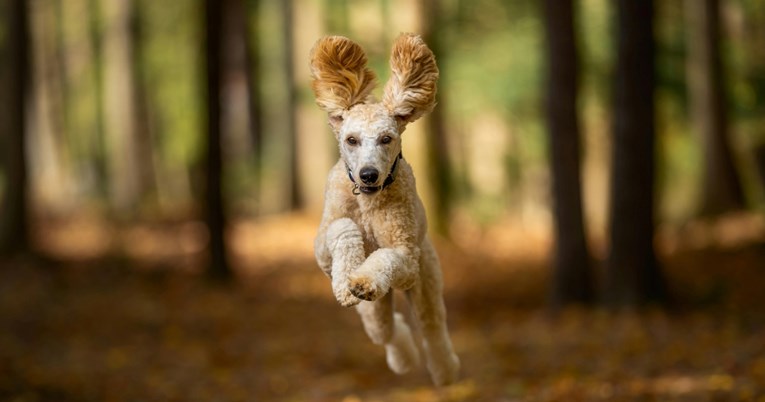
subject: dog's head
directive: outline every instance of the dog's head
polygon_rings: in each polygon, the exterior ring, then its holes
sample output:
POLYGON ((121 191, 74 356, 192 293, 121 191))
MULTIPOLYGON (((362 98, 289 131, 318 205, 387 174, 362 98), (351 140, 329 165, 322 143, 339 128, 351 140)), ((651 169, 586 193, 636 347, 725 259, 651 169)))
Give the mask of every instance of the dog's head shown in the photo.
POLYGON ((329 115, 329 123, 338 141, 341 156, 348 167, 349 173, 362 192, 373 193, 382 188, 401 151, 401 136, 407 124, 416 120, 434 108, 437 83, 439 72, 432 52, 418 35, 402 34, 394 41, 390 62, 392 73, 384 89, 382 102, 377 102, 370 94, 375 86, 375 74, 368 68, 366 55, 359 45, 344 37, 330 36, 322 38, 316 43, 311 52, 312 87, 318 104, 329 115))

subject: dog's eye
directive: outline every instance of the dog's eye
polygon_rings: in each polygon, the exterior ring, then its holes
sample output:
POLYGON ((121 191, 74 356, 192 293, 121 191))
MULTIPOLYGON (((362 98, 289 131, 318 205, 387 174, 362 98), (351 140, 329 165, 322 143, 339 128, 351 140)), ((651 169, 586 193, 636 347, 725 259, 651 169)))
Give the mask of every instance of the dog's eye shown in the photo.
POLYGON ((358 140, 354 137, 348 137, 346 140, 346 142, 350 145, 356 145, 358 144, 358 140))
POLYGON ((389 144, 392 140, 393 139, 389 136, 385 136, 381 138, 380 142, 383 144, 389 144))

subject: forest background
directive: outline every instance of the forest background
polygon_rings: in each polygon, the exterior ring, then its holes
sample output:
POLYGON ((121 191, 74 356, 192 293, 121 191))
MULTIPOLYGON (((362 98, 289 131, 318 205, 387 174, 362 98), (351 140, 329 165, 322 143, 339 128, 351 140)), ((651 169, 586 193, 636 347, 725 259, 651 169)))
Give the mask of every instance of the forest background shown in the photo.
POLYGON ((11 400, 131 400, 160 395, 178 401, 217 390, 225 400, 339 400, 439 399, 485 400, 667 400, 754 400, 765 392, 765 206, 765 2, 761 0, 608 1, 306 0, 147 1, 143 0, 7 0, 0 5, 0 252, 0 321, 7 330, 0 337, 0 398, 11 400), (312 238, 321 208, 325 175, 337 158, 337 145, 310 89, 309 50, 322 34, 342 34, 363 45, 380 82, 387 80, 390 45, 399 32, 420 32, 437 55, 441 76, 435 113, 406 129, 403 153, 414 169, 444 265, 447 300, 458 353, 463 356, 465 380, 446 390, 429 389, 424 376, 403 380, 386 372, 380 351, 371 347, 353 314, 333 304, 328 282, 312 262, 312 238), (340 331, 353 332, 353 344, 336 338, 340 331), (290 359, 278 360, 294 348, 306 348, 290 359), (685 343, 698 346, 667 354, 685 343), (586 336, 595 330, 601 343, 586 336))

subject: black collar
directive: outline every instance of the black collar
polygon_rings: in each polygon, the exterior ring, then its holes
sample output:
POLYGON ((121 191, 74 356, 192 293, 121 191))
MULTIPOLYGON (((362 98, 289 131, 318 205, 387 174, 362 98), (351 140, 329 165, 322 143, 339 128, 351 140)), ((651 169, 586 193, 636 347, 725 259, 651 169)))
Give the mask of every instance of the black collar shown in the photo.
POLYGON ((394 161, 389 173, 386 178, 384 182, 381 186, 362 186, 357 183, 354 178, 350 167, 346 164, 348 175, 351 181, 354 185, 353 192, 354 195, 358 195, 362 193, 367 194, 372 194, 382 190, 390 185, 394 182, 395 178, 395 173, 397 166, 399 160, 403 158, 402 153, 399 153, 394 161))

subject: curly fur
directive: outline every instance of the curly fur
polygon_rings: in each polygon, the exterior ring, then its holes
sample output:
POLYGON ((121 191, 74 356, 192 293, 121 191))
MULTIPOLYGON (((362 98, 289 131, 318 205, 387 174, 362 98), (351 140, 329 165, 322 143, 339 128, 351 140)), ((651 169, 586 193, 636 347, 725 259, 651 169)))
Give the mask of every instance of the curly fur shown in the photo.
POLYGON ((311 51, 311 72, 314 79, 312 86, 318 105, 332 116, 337 116, 354 105, 364 102, 371 92, 375 85, 375 74, 367 66, 367 58, 362 48, 357 44, 342 36, 329 36, 321 39, 317 42, 311 51))
POLYGON ((405 290, 422 333, 426 363, 435 384, 447 384, 457 380, 459 360, 453 350, 446 326, 446 312, 442 297, 442 279, 438 257, 426 233, 427 225, 424 208, 418 195, 412 170, 405 159, 397 160, 401 150, 401 135, 408 124, 431 110, 434 106, 438 72, 433 55, 419 36, 403 33, 394 43, 391 59, 392 75, 385 88, 383 102, 376 102, 369 97, 373 84, 373 75, 366 67, 366 57, 360 47, 348 39, 334 36, 319 39, 312 52, 313 88, 319 105, 329 114, 330 124, 338 140, 341 158, 329 173, 325 193, 325 206, 314 246, 318 265, 331 279, 332 289, 337 300, 342 306, 355 306, 372 341, 385 347, 388 366, 400 375, 418 365, 419 355, 410 330, 402 315, 394 312, 392 289, 405 290), (396 162, 395 181, 382 189, 359 194, 354 191, 362 180, 362 171, 372 169, 380 174, 364 183, 371 188, 379 188, 396 162))
POLYGON ((413 34, 403 34, 398 37, 394 43, 391 55, 390 64, 392 72, 391 77, 386 85, 382 102, 390 111, 394 115, 408 122, 416 121, 423 114, 431 111, 435 104, 436 84, 439 77, 439 73, 433 53, 424 43, 421 37, 413 34))

